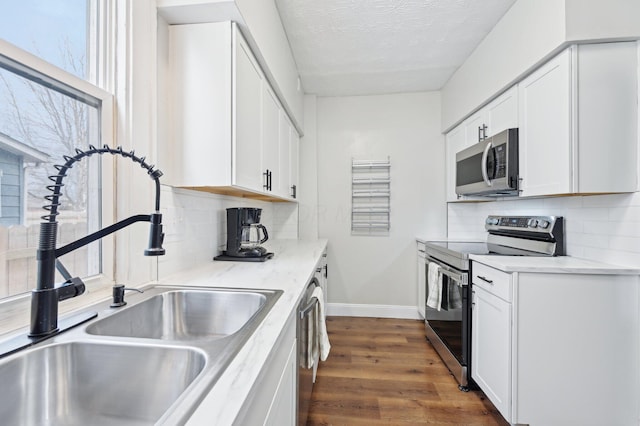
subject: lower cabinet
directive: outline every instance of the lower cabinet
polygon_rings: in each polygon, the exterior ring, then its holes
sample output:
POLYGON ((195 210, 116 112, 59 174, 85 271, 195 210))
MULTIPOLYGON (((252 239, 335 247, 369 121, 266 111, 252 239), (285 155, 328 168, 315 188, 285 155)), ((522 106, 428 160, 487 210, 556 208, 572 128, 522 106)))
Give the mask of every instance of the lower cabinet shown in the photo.
POLYGON ((297 366, 296 335, 295 318, 292 314, 288 322, 262 371, 234 424, 240 426, 268 425, 273 426, 295 426, 297 422, 297 366))
POLYGON ((294 341, 289 351, 289 355, 275 392, 270 409, 265 420, 264 425, 280 426, 281 425, 296 425, 296 376, 297 372, 296 357, 296 342, 294 341))
POLYGON ((509 366, 511 362, 511 305, 493 294, 479 287, 475 286, 473 290, 472 335, 472 377, 506 419, 510 418, 511 398, 511 379, 509 366))
POLYGON ((636 275, 621 275, 604 272, 589 272, 588 267, 575 273, 559 272, 504 272, 475 261, 472 265, 473 306, 472 319, 472 377, 508 422, 512 424, 549 425, 636 425, 640 409, 640 290, 640 278, 636 275))

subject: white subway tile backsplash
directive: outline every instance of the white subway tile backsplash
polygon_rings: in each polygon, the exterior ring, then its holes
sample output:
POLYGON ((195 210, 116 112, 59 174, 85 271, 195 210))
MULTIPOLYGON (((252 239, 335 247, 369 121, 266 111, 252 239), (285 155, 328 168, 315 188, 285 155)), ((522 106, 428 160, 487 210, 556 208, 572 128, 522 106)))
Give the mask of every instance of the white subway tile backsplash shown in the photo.
POLYGON ((262 208, 261 222, 267 227, 271 238, 298 238, 298 226, 297 203, 274 203, 186 190, 163 186, 161 194, 162 200, 161 204, 165 236, 164 245, 167 254, 158 258, 159 278, 210 261, 226 247, 226 209, 234 207, 255 207, 262 208))
POLYGON ((640 253, 640 238, 636 237, 617 236, 613 236, 609 238, 609 248, 616 250, 621 250, 631 252, 640 253))
POLYGON ((448 237, 454 239, 486 239, 486 232, 484 228, 484 220, 489 214, 508 215, 550 215, 563 216, 565 221, 565 237, 566 251, 568 255, 616 264, 636 267, 640 266, 640 192, 631 194, 614 194, 587 196, 574 196, 525 199, 501 199, 485 203, 448 203, 448 237))

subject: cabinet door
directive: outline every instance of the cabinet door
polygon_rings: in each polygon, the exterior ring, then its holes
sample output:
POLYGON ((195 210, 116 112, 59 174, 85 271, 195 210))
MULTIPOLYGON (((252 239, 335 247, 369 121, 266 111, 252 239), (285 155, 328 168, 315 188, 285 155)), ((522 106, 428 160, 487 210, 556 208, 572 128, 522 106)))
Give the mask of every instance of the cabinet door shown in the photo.
POLYGON ((294 198, 297 198, 299 189, 299 148, 300 140, 299 136, 297 132, 293 126, 291 126, 290 143, 290 176, 289 195, 294 198))
POLYGON ((262 159, 263 187, 266 192, 273 192, 279 195, 287 195, 279 193, 280 181, 284 179, 279 169, 280 155, 280 111, 279 104, 274 94, 265 83, 263 93, 262 116, 262 159))
POLYGON ((281 180, 279 180, 278 193, 283 196, 290 196, 291 174, 291 139, 292 129, 290 123, 284 110, 280 110, 279 119, 280 132, 279 139, 280 160, 279 163, 281 180))
POLYGON ((296 356, 296 342, 294 341, 289 354, 286 364, 274 395, 272 403, 264 423, 265 426, 295 426, 297 422, 296 417, 296 407, 297 403, 296 394, 296 377, 297 373, 296 356))
POLYGON ((518 91, 516 85, 498 97, 484 108, 487 128, 486 132, 487 136, 492 136, 506 129, 518 127, 518 91))
POLYGON ((262 191, 261 158, 261 128, 262 90, 263 78, 261 72, 248 47, 240 35, 236 31, 235 56, 235 62, 236 80, 234 86, 235 113, 234 118, 234 145, 232 162, 233 168, 233 183, 242 187, 262 191))
POLYGON ((511 304, 474 285, 473 289, 472 334, 472 377, 504 417, 509 421, 511 413, 511 304))
POLYGON ((456 183, 456 153, 460 151, 466 147, 465 132, 465 127, 463 123, 446 134, 446 156, 445 160, 446 178, 446 195, 447 201, 455 201, 459 198, 455 191, 456 183))
POLYGON ((571 67, 571 49, 568 49, 541 67, 519 84, 519 162, 522 196, 531 196, 570 193, 572 189, 572 136, 571 107, 572 102, 571 67))
POLYGON ((474 144, 479 142, 485 138, 487 129, 483 128, 486 124, 486 110, 480 110, 475 114, 470 117, 464 121, 465 130, 465 147, 471 146, 474 144))

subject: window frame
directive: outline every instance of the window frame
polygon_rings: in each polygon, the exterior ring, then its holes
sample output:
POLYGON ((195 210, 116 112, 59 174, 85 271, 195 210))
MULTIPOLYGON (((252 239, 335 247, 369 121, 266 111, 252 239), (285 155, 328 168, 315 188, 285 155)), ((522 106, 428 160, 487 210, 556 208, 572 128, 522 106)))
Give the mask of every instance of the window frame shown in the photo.
MULTIPOLYGON (((11 71, 23 77, 29 76, 37 78, 42 85, 62 93, 75 99, 79 99, 90 105, 99 107, 101 144, 115 145, 115 104, 113 95, 99 87, 60 68, 0 38, 0 61, 7 64, 11 67, 11 71)), ((115 158, 110 155, 102 155, 101 160, 101 186, 102 190, 101 209, 101 228, 114 222, 116 201, 115 194, 115 158)), ((100 252, 101 273, 87 277, 82 277, 89 288, 96 289, 113 284, 115 271, 115 250, 114 235, 109 235, 101 240, 102 248, 100 252)), ((107 53, 110 47, 106 35, 109 27, 105 14, 99 14, 98 18, 105 30, 100 30, 97 35, 98 50, 101 54, 100 69, 105 70, 109 69, 110 62, 107 53)), ((100 73, 103 79, 110 73, 100 73)), ((28 293, 16 297, 29 297, 28 293)), ((106 5, 101 8, 106 11, 106 5)), ((106 1, 101 3, 110 3, 106 1)))

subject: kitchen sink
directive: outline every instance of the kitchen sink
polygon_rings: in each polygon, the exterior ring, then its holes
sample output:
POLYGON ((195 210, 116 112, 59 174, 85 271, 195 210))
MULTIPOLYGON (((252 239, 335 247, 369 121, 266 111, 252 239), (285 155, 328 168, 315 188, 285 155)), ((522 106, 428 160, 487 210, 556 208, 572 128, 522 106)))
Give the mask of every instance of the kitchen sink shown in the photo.
POLYGON ((148 424, 156 422, 206 366, 206 356, 202 351, 190 348, 88 342, 70 342, 35 348, 0 362, 0 382, 5 390, 0 401, 0 416, 2 424, 57 425, 102 425, 118 423, 127 425, 148 424))
POLYGON ((262 322, 283 292, 278 290, 253 290, 154 285, 144 288, 144 293, 127 294, 128 305, 117 309, 109 308, 110 300, 88 307, 84 312, 97 313, 97 318, 55 335, 44 341, 0 359, 0 382, 4 390, 0 403, 0 424, 57 425, 172 425, 185 423, 237 354, 262 322))
POLYGON ((169 340, 185 340, 216 339, 234 334, 249 322, 264 307, 268 297, 262 293, 251 291, 211 290, 188 290, 182 289, 164 292, 123 310, 102 320, 96 321, 87 328, 87 333, 97 335, 169 340))

